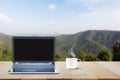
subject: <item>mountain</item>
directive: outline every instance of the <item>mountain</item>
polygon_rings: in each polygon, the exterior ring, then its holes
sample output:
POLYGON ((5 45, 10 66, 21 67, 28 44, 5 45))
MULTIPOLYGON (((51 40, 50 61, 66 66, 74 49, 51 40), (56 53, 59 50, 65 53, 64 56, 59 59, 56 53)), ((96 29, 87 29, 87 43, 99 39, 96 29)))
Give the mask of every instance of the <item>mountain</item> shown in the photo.
POLYGON ((71 48, 73 48, 73 52, 76 53, 80 51, 85 51, 83 52, 97 54, 103 49, 108 49, 112 50, 112 48, 116 41, 120 41, 120 31, 108 31, 102 30, 104 31, 94 30, 87 30, 89 31, 79 32, 75 34, 67 35, 61 35, 56 37, 57 41, 56 39, 56 51, 63 54, 67 55, 71 48))
POLYGON ((9 47, 7 46, 11 45, 11 40, 12 36, 1 33, 0 34, 0 46, 5 47, 9 47))
MULTIPOLYGON (((89 31, 79 32, 74 34, 64 35, 59 35, 55 36, 56 38, 56 53, 65 54, 63 55, 68 55, 70 52, 72 48, 73 50, 73 52, 76 53, 80 51, 83 51, 89 54, 91 53, 93 54, 97 54, 103 49, 110 49, 112 52, 112 48, 115 43, 115 42, 120 41, 120 31, 110 31, 100 30, 102 31, 98 30, 87 30, 89 31)), ((0 33, 0 48, 1 50, 1 45, 3 49, 8 48, 6 49, 11 49, 12 40, 12 36, 11 35, 7 35, 2 33, 0 33)), ((12 54, 9 52, 8 54, 4 53, 2 53, 2 56, 7 55, 5 56, 12 54)), ((1 56, 1 52, 0 54, 1 56)))
POLYGON ((12 44, 11 40, 12 40, 10 35, 5 35, 7 34, 0 33, 0 61, 3 60, 1 61, 6 61, 7 59, 7 61, 12 59, 12 54, 11 56, 12 50, 11 48, 12 48, 11 44, 12 44))

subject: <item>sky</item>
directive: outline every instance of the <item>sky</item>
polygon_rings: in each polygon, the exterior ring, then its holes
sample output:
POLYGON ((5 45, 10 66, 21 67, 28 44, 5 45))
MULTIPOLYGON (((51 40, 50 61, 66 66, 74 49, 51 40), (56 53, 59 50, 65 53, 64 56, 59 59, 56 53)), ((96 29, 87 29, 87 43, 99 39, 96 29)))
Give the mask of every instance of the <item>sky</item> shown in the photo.
POLYGON ((81 31, 90 30, 112 30, 120 31, 120 0, 0 0, 0 32, 8 34, 69 34, 76 33, 81 31))

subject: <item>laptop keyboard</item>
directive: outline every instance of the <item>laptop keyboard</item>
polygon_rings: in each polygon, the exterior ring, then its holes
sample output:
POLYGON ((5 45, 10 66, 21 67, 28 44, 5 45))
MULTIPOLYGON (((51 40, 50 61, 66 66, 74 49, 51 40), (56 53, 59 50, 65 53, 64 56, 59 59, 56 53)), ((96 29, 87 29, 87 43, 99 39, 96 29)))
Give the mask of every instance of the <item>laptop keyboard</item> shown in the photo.
POLYGON ((18 65, 14 65, 13 71, 18 72, 54 72, 55 67, 52 63, 51 65, 47 64, 43 65, 33 64, 24 64, 26 65, 21 64, 23 65, 19 64, 18 65))

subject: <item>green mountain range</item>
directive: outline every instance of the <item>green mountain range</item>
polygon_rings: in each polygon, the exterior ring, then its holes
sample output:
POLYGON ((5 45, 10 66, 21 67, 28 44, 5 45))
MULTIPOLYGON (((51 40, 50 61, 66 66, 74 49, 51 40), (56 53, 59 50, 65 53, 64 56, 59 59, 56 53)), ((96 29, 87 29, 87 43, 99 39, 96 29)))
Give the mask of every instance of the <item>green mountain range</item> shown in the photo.
MULTIPOLYGON (((83 51, 89 54, 97 54, 103 49, 108 49, 112 51, 112 48, 114 44, 118 41, 120 41, 120 31, 110 31, 100 30, 102 31, 98 30, 89 30, 87 31, 79 32, 74 34, 64 35, 60 35, 56 36, 56 53, 65 54, 63 55, 68 55, 71 49, 72 49, 75 54, 80 51, 83 51)), ((12 40, 12 36, 1 33, 0 34, 0 58, 1 58, 0 60, 10 60, 11 59, 11 52, 12 54, 11 50, 12 46, 11 48, 12 40), (5 57, 5 59, 1 59, 4 57, 5 57), (7 57, 8 55, 9 57, 7 57), (7 59, 9 58, 10 58, 10 59, 7 59), (7 51, 8 50, 10 51, 7 51)))
POLYGON ((13 59, 12 58, 11 54, 12 52, 12 46, 11 48, 12 42, 11 44, 12 40, 11 42, 12 38, 10 35, 5 35, 7 34, 0 33, 0 61, 3 60, 4 61, 13 59))
POLYGON ((56 37, 57 40, 56 45, 56 51, 61 53, 64 54, 68 54, 70 49, 73 47, 73 52, 76 53, 80 51, 83 51, 87 53, 97 54, 103 49, 108 49, 112 50, 112 48, 116 41, 120 41, 120 31, 106 31, 102 30, 104 31, 92 30, 87 30, 89 31, 79 32, 75 34, 67 35, 61 35, 56 37))

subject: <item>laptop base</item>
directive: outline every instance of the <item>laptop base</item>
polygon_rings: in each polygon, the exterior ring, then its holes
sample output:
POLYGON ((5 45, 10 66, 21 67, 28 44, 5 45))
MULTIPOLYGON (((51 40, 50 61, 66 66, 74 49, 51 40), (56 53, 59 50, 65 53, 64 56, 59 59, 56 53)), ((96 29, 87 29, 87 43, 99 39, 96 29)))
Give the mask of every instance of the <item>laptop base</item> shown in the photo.
POLYGON ((13 69, 15 68, 11 67, 8 72, 8 73, 13 74, 18 74, 16 73, 20 74, 24 73, 29 74, 33 73, 31 74, 36 73, 34 74, 38 73, 37 74, 39 73, 44 74, 49 74, 47 73, 52 74, 58 74, 59 72, 59 71, 55 66, 54 70, 46 71, 45 72, 33 69, 29 69, 29 68, 25 70, 15 70, 13 69))

